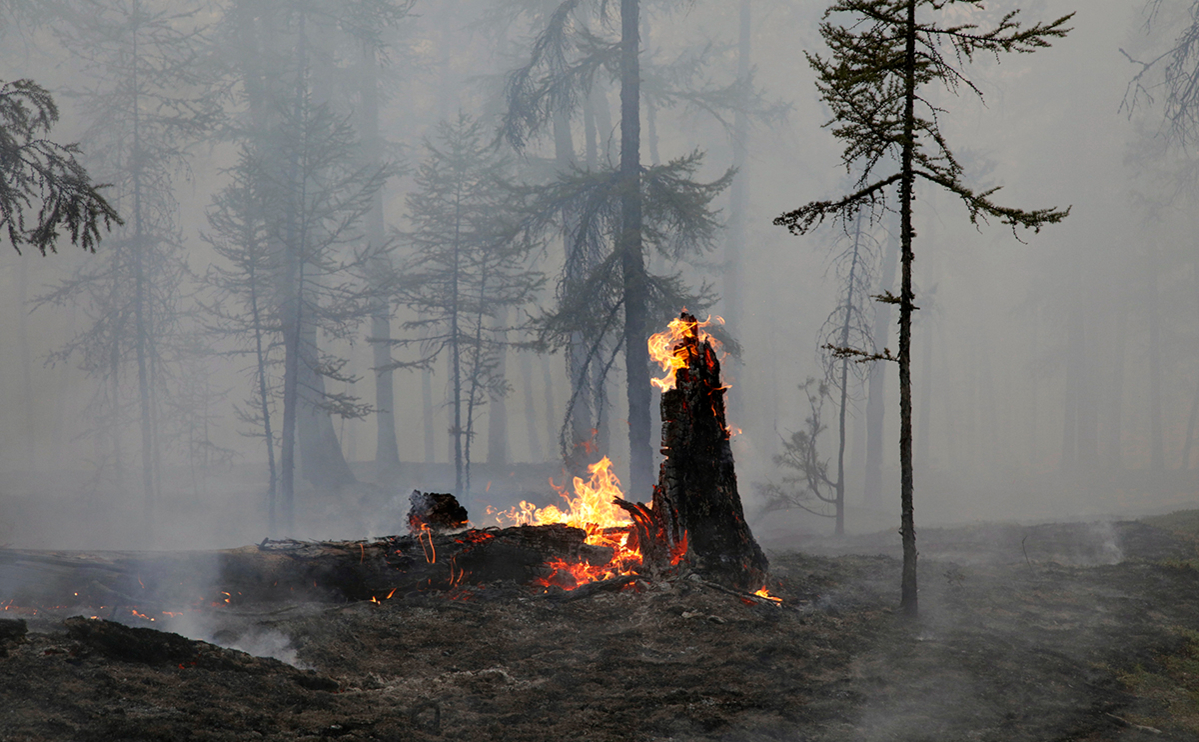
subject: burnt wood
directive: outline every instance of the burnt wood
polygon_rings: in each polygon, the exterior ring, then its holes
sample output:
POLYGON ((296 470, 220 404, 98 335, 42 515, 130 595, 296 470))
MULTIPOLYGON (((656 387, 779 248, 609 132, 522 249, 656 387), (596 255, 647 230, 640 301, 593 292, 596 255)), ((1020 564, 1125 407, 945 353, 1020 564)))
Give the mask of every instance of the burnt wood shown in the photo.
POLYGON ((653 495, 653 506, 671 548, 687 539, 687 564, 719 582, 745 590, 756 590, 764 585, 769 563, 746 523, 738 488, 725 413, 724 388, 720 375, 720 363, 710 342, 699 340, 696 317, 683 312, 682 319, 692 327, 676 347, 676 353, 686 353, 687 366, 676 371, 676 388, 663 392, 661 402, 663 460, 653 495))
POLYGON ((0 550, 0 600, 13 600, 15 605, 104 608, 103 618, 139 611, 168 610, 184 606, 204 606, 309 599, 340 601, 383 599, 422 590, 436 590, 505 581, 526 584, 554 573, 545 563, 553 559, 601 565, 611 561, 611 548, 585 544, 585 531, 564 525, 548 525, 464 530, 456 533, 422 533, 365 541, 319 542, 265 539, 260 545, 210 552, 112 552, 78 553, 0 550))

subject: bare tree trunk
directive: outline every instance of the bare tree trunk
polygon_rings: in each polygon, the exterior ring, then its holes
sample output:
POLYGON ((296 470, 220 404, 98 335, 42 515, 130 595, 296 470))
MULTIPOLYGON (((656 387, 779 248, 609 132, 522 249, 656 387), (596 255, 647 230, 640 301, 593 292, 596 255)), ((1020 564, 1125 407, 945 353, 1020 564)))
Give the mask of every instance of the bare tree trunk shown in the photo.
POLYGON ((319 491, 326 493, 335 492, 348 485, 354 484, 356 480, 344 456, 330 413, 322 406, 325 399, 325 380, 319 372, 319 350, 317 344, 317 329, 310 321, 302 320, 299 333, 301 342, 299 346, 297 430, 301 454, 302 475, 319 491))
POLYGON ((547 441, 552 442, 557 438, 557 417, 555 411, 552 370, 548 356, 540 355, 545 406, 545 422, 547 426, 547 441))
MULTIPOLYGON (((566 368, 570 384, 571 402, 567 411, 568 418, 563 433, 570 437, 561 441, 562 453, 567 469, 573 476, 585 476, 592 444, 591 423, 591 399, 587 359, 592 340, 581 332, 572 332, 566 355, 566 368)), ((576 233, 573 214, 564 213, 563 243, 565 254, 565 284, 570 288, 582 282, 593 266, 588 264, 585 256, 578 253, 584 246, 572 243, 572 235, 576 233)), ((568 119, 564 111, 555 111, 552 124, 555 147, 555 166, 559 173, 568 174, 577 163, 568 119)))
POLYGON ((529 459, 533 462, 542 462, 545 455, 542 445, 537 422, 536 408, 533 402, 533 388, 532 379, 533 371, 532 356, 526 352, 518 353, 525 409, 526 433, 529 444, 529 459))
MULTIPOLYGON (((381 483, 395 477, 400 463, 396 430, 393 373, 390 367, 392 362, 389 341, 391 337, 391 318, 387 299, 376 296, 370 324, 372 338, 376 340, 372 345, 374 367, 377 433, 377 445, 375 457, 375 479, 381 483)), ((381 138, 379 132, 377 62, 375 50, 371 47, 364 50, 362 85, 362 109, 363 149, 367 163, 381 163, 384 157, 381 138)), ((386 242, 383 194, 381 188, 372 195, 372 207, 366 218, 366 235, 371 246, 377 249, 386 242)), ((377 275, 386 275, 390 268, 387 258, 380 256, 374 260, 377 275)))
POLYGON ((37 449, 35 445, 34 400, 31 365, 32 360, 29 340, 27 300, 28 280, 28 260, 18 261, 17 283, 18 327, 18 342, 22 368, 22 379, 21 383, 25 434, 23 437, 25 466, 32 470, 36 470, 35 454, 37 449))
POLYGON ((430 464, 435 462, 435 440, 432 386, 432 370, 425 368, 420 371, 421 384, 422 418, 424 463, 430 464))
MULTIPOLYGON (((837 474, 834 503, 835 511, 835 535, 844 535, 845 486, 845 461, 847 426, 849 368, 850 359, 846 357, 841 359, 840 380, 837 474)), ((855 279, 858 267, 861 238, 862 214, 858 213, 851 264, 847 282, 847 292, 845 302, 845 318, 840 335, 840 347, 845 348, 849 347, 853 313, 855 279)))
POLYGON ((300 300, 294 288, 302 272, 302 267, 294 264, 288 267, 287 285, 288 292, 283 309, 284 361, 283 417, 281 436, 281 481, 280 504, 283 533, 288 534, 293 532, 294 524, 295 464, 298 391, 300 328, 300 300))
MULTIPOLYGON (((723 311, 728 327, 742 338, 748 329, 743 322, 743 256, 746 239, 747 206, 749 201, 749 188, 748 153, 750 134, 749 120, 745 110, 748 103, 746 97, 751 69, 752 41, 752 23, 751 0, 740 0, 737 80, 741 88, 739 92, 739 106, 734 115, 732 150, 734 167, 738 172, 730 187, 729 217, 723 265, 723 311)), ((743 415, 745 390, 743 365, 739 361, 729 358, 731 374, 742 388, 740 392, 735 390, 729 398, 729 415, 736 422, 743 415)))
POLYGON ((255 354, 260 410, 262 416, 267 450, 269 477, 268 500, 268 532, 272 537, 276 535, 277 525, 277 499, 278 477, 276 466, 272 425, 267 378, 267 365, 266 348, 264 344, 264 325, 258 298, 258 275, 251 265, 250 286, 251 307, 255 341, 255 354))
POLYGON ((642 243, 642 206, 640 188, 640 133, 639 0, 621 0, 621 155, 620 166, 622 229, 619 241, 619 250, 624 283, 625 321, 624 335, 627 379, 630 461, 629 492, 636 496, 648 496, 653 486, 653 452, 650 439, 652 426, 650 417, 651 393, 647 339, 647 281, 642 243))
POLYGON ((1149 414, 1151 457, 1151 465, 1154 471, 1162 471, 1165 467, 1162 415, 1162 399, 1161 318, 1158 287, 1158 271, 1156 245, 1149 244, 1146 264, 1147 276, 1147 294, 1146 301, 1149 323, 1149 414))
MULTIPOLYGON (((868 379, 868 395, 866 407, 866 458, 864 478, 864 500, 868 505, 877 506, 882 505, 882 468, 884 456, 884 423, 886 407, 886 377, 887 365, 883 363, 873 363, 870 369, 868 379)), ((875 307, 873 322, 874 342, 874 352, 881 352, 887 346, 890 330, 891 313, 890 304, 879 302, 875 307)), ((879 292, 884 293, 892 290, 899 256, 898 244, 893 240, 889 240, 884 256, 879 292)))
MULTIPOLYGON (((154 499, 152 445, 150 420, 151 416, 147 351, 148 320, 146 316, 148 303, 144 259, 145 246, 140 172, 135 168, 133 176, 133 210, 134 232, 133 256, 135 273, 134 308, 135 351, 138 375, 138 391, 142 448, 141 452, 144 494, 144 512, 148 532, 152 535, 154 526, 154 499)), ((136 29, 132 37, 132 73, 131 88, 133 92, 132 137, 131 159, 135 164, 141 159, 140 137, 140 119, 137 72, 138 49, 136 29)))
POLYGON ((914 145, 916 66, 916 0, 909 0, 906 21, 904 138, 900 197, 901 201, 901 256, 902 272, 900 302, 899 350, 898 355, 900 390, 901 533, 903 548, 903 563, 901 585, 901 609, 909 618, 918 615, 917 558, 913 499, 914 487, 912 461, 912 409, 910 368, 912 315, 915 297, 912 285, 913 239, 915 235, 912 220, 914 180, 914 145))
MULTIPOLYGON (((496 466, 504 466, 509 462, 508 427, 506 400, 504 395, 491 392, 488 398, 488 442, 487 463, 496 466)), ((509 312, 507 307, 503 307, 500 314, 496 319, 497 328, 492 331, 496 335, 498 360, 496 372, 500 378, 506 378, 508 350, 507 343, 507 325, 509 312)))

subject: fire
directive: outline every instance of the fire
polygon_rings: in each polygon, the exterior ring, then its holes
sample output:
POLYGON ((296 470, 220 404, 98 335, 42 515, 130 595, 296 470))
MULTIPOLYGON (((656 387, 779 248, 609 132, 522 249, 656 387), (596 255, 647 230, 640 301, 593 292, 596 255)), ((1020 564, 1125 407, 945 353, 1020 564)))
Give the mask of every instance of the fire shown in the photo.
POLYGON ((641 552, 629 545, 631 518, 614 500, 624 499, 619 480, 612 470, 612 462, 605 457, 589 467, 590 479, 586 481, 579 477, 573 479, 574 496, 555 486, 565 503, 562 507, 550 505, 540 509, 525 501, 496 518, 501 524, 524 525, 564 524, 585 530, 587 544, 611 547, 614 553, 612 560, 604 565, 590 565, 586 563, 569 563, 557 558, 546 565, 555 571, 552 577, 542 581, 543 587, 552 584, 569 589, 584 583, 631 573, 642 561, 641 552))
POLYGON ((619 481, 612 469, 612 462, 605 457, 598 462, 588 467, 591 476, 588 482, 579 477, 573 478, 574 498, 570 496, 564 488, 554 487, 565 502, 565 511, 554 504, 541 509, 523 500, 519 506, 498 515, 497 519, 501 524, 522 525, 544 525, 561 523, 586 530, 589 536, 588 543, 602 543, 591 541, 590 536, 607 528, 627 527, 631 522, 626 512, 612 501, 624 498, 619 481))
POLYGON ((778 603, 782 603, 782 599, 774 596, 770 595, 766 587, 764 586, 753 594, 757 596, 778 603))
POLYGON ((661 378, 651 379, 651 383, 662 391, 674 390, 676 383, 675 377, 677 370, 688 366, 694 346, 680 341, 688 338, 696 338, 699 343, 708 342, 716 349, 720 343, 703 329, 714 324, 723 324, 724 320, 717 316, 701 322, 693 322, 680 318, 672 319, 666 331, 652 335, 647 342, 651 359, 660 365, 666 375, 661 378))

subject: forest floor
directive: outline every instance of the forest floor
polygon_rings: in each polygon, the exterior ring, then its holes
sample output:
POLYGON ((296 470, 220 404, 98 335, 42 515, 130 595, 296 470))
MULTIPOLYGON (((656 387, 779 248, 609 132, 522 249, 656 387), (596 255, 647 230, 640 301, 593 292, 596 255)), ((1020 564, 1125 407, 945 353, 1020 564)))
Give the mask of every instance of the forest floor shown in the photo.
POLYGON ((546 740, 880 741, 885 740, 1193 740, 1199 738, 1199 563, 1195 537, 1199 516, 1185 513, 1142 521, 977 526, 924 530, 920 535, 921 619, 908 622, 895 609, 900 570, 894 533, 801 543, 797 552, 773 553, 771 592, 785 599, 781 606, 753 604, 685 577, 566 603, 516 586, 411 595, 378 603, 241 606, 206 610, 203 630, 193 620, 188 631, 224 644, 287 657, 294 665, 190 640, 171 641, 78 619, 51 610, 28 616, 29 634, 6 638, 0 621, 0 740, 546 740))

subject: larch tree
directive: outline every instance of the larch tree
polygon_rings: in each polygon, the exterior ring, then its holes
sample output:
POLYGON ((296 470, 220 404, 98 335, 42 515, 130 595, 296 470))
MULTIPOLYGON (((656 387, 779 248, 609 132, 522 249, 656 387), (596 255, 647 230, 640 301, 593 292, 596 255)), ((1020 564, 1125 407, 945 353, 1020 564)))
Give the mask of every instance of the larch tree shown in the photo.
POLYGON ((588 402, 589 388, 598 390, 618 351, 624 349, 630 445, 629 491, 648 493, 654 482, 648 338, 652 322, 666 323, 684 305, 694 312, 711 305, 710 286, 689 292, 677 276, 654 276, 647 268, 647 253, 654 249, 669 261, 694 256, 713 250, 719 225, 710 204, 732 181, 732 171, 708 184, 694 179, 704 156, 697 150, 646 168, 641 161, 641 116, 644 105, 687 107, 710 112, 741 99, 735 92, 740 80, 723 87, 695 83, 706 63, 688 56, 666 71, 643 64, 641 0, 606 2, 569 0, 555 4, 540 20, 527 63, 508 75, 503 137, 522 153, 536 136, 553 133, 556 152, 569 144, 569 121, 581 114, 587 134, 586 170, 571 162, 543 187, 540 210, 545 226, 552 222, 562 235, 566 256, 555 308, 544 324, 543 341, 569 349, 572 392, 562 439, 565 458, 570 461, 591 442, 578 440, 593 426, 571 418, 577 412, 600 407, 599 393, 588 402), (605 107, 596 105, 596 92, 608 81, 619 90, 619 152, 613 164, 598 156, 594 137, 605 107))
POLYGON ((46 139, 59 117, 59 111, 50 92, 31 80, 25 79, 0 84, 0 226, 10 244, 20 254, 22 247, 32 247, 44 255, 49 251, 54 252, 64 229, 69 235, 70 242, 93 252, 101 237, 101 230, 123 223, 115 209, 100 192, 105 186, 94 184, 86 169, 79 162, 80 148, 75 144, 61 145, 46 139))
POLYGON ((364 320, 378 314, 379 300, 392 289, 383 277, 392 243, 369 238, 367 219, 377 205, 377 194, 394 169, 388 162, 364 162, 363 137, 351 123, 350 105, 358 103, 360 64, 364 48, 378 50, 381 33, 404 17, 410 4, 383 0, 284 2, 280 0, 239 0, 228 5, 217 31, 218 62, 224 64, 230 92, 242 107, 229 134, 242 145, 250 188, 255 193, 273 262, 269 311, 278 323, 282 362, 280 445, 278 481, 281 527, 293 527, 297 442, 304 477, 323 493, 334 493, 357 482, 341 448, 331 416, 355 418, 372 413, 372 407, 349 394, 328 391, 325 380, 348 383, 357 379, 347 371, 347 361, 321 348, 321 338, 350 342, 364 320), (339 63, 346 58, 354 62, 345 68, 339 63))
POLYGON ((505 182, 513 163, 489 144, 483 123, 461 113, 455 122, 443 122, 437 128, 436 139, 425 142, 427 154, 415 177, 416 190, 407 197, 411 230, 405 235, 413 252, 401 268, 398 300, 418 315, 403 326, 406 331, 419 333, 419 338, 393 341, 397 345, 420 345, 423 363, 443 356, 448 368, 448 403, 451 419, 450 436, 455 472, 456 493, 461 496, 470 492, 470 466, 478 412, 490 397, 505 396, 508 386, 500 367, 507 328, 497 328, 495 321, 532 300, 543 283, 541 275, 529 267, 529 257, 539 244, 523 226, 523 195, 505 182))
MULTIPOLYGON (((196 13, 177 12, 159 3, 129 0, 110 4, 82 3, 69 7, 65 22, 54 30, 82 67, 84 75, 74 92, 89 125, 83 137, 90 147, 91 167, 113 183, 115 196, 129 221, 114 237, 99 262, 84 266, 76 276, 59 284, 43 301, 79 303, 87 308, 95 321, 55 356, 80 355, 83 368, 101 379, 109 405, 121 406, 123 365, 132 364, 146 519, 153 526, 155 499, 160 488, 163 447, 169 441, 163 399, 183 352, 180 303, 187 271, 178 221, 173 179, 188 168, 189 150, 204 138, 223 115, 199 63, 203 29, 196 13)), ((115 410, 106 416, 118 420, 115 410)))
POLYGON ((975 225, 993 218, 1010 227, 1036 230, 1062 220, 1070 211, 1051 208, 1027 211, 1000 205, 992 200, 997 188, 977 191, 967 184, 964 169, 950 148, 937 118, 944 112, 928 100, 926 89, 939 85, 954 93, 962 89, 981 97, 981 91, 967 76, 963 67, 981 55, 999 57, 1000 53, 1035 51, 1066 35, 1070 14, 1049 22, 1026 25, 1019 20, 1019 11, 1007 12, 987 28, 971 22, 942 22, 954 5, 981 11, 983 0, 838 0, 827 9, 819 30, 829 49, 828 58, 814 52, 806 55, 817 76, 817 88, 834 116, 828 125, 844 145, 841 161, 856 179, 854 191, 832 200, 816 201, 777 217, 774 224, 787 227, 793 234, 807 234, 829 218, 847 225, 865 208, 874 216, 889 208, 899 212, 901 280, 899 296, 887 292, 877 299, 900 307, 898 355, 843 348, 841 352, 865 361, 888 360, 898 362, 900 391, 901 532, 904 547, 900 608, 910 617, 918 614, 916 542, 913 507, 911 356, 912 314, 916 309, 912 275, 914 237, 913 206, 917 183, 945 190, 959 198, 975 225))

